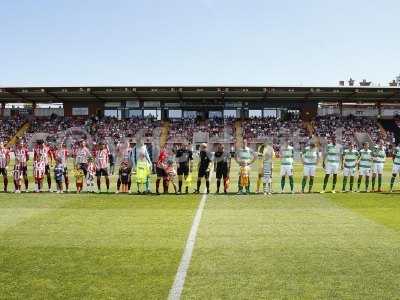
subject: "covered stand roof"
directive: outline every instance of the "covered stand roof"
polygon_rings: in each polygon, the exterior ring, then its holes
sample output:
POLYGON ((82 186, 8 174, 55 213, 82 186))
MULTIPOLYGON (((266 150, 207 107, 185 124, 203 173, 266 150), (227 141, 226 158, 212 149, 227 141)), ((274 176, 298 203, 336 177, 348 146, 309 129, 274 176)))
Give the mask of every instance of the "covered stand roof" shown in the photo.
POLYGON ((232 102, 236 101, 263 102, 283 100, 297 102, 301 101, 332 102, 342 101, 347 102, 400 102, 400 87, 310 87, 261 86, 180 86, 117 86, 101 87, 89 86, 67 87, 0 87, 0 102, 59 102, 100 101, 116 101, 127 100, 177 102, 181 101, 200 102, 209 100, 213 101, 232 102))

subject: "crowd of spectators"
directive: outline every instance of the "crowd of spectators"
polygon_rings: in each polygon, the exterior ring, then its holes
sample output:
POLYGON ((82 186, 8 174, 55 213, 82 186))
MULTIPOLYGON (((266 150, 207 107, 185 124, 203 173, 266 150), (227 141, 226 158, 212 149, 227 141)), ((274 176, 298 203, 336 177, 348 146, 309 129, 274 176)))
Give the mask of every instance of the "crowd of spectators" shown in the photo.
POLYGON ((16 116, 12 117, 6 117, 0 118, 0 140, 4 142, 5 143, 9 142, 26 121, 25 117, 19 116, 16 116))
POLYGON ((97 140, 110 140, 113 142, 117 142, 126 139, 137 139, 139 136, 147 140, 160 135, 161 121, 151 117, 145 118, 140 118, 134 117, 126 119, 120 119, 109 117, 100 118, 96 117, 91 119, 87 125, 89 131, 91 135, 96 137, 97 140))
POLYGON ((287 139, 297 145, 304 145, 310 137, 303 122, 298 118, 293 118, 289 120, 283 120, 272 117, 260 117, 258 118, 251 118, 243 121, 242 124, 243 135, 250 144, 256 144, 263 143, 266 141, 271 141, 276 152, 279 152, 282 139, 287 139))
POLYGON ((71 132, 75 129, 76 133, 83 137, 86 135, 85 127, 88 122, 86 118, 78 117, 62 117, 54 115, 48 117, 38 117, 29 119, 30 126, 25 134, 24 139, 28 145, 32 146, 35 141, 39 139, 43 139, 49 143, 55 143, 64 141, 67 137, 73 135, 74 132, 71 132))
POLYGON ((25 142, 31 147, 37 139, 42 139, 49 143, 54 144, 64 142, 69 146, 72 146, 82 139, 95 142, 104 141, 110 144, 114 144, 127 139, 132 140, 136 140, 139 136, 144 138, 146 142, 152 140, 154 136, 159 137, 161 122, 152 118, 137 118, 121 119, 106 117, 103 118, 95 116, 89 118, 83 117, 60 117, 54 115, 50 117, 41 117, 31 118, 30 122, 30 126, 24 137, 25 142))
POLYGON ((198 119, 172 119, 170 121, 171 125, 169 130, 168 139, 169 144, 185 142, 189 143, 193 143, 193 136, 195 132, 207 132, 208 128, 204 123, 198 119))
POLYGON ((209 140, 212 141, 221 141, 232 142, 234 139, 234 133, 233 129, 235 121, 235 119, 233 118, 214 118, 207 121, 207 129, 209 136, 209 140))
MULTIPOLYGON (((82 138, 90 138, 94 141, 106 141, 113 144, 129 139, 134 141, 138 137, 144 137, 146 143, 152 143, 155 137, 160 137, 162 123, 154 118, 136 118, 120 119, 109 117, 61 117, 54 115, 50 117, 38 117, 29 119, 30 127, 24 137, 25 141, 30 145, 43 134, 46 140, 51 143, 55 143, 69 139, 69 144, 74 144, 82 138)), ((384 138, 388 148, 394 143, 394 134, 389 131, 383 131, 379 125, 378 119, 352 116, 327 115, 329 116, 317 116, 313 122, 314 135, 320 139, 333 136, 343 143, 357 142, 357 133, 367 134, 374 144, 384 138)), ((311 137, 303 122, 297 117, 293 117, 288 120, 284 120, 271 117, 264 118, 252 118, 242 121, 242 135, 252 146, 269 141, 273 143, 275 150, 279 152, 279 146, 283 140, 288 139, 296 144, 305 145, 311 137)), ((222 141, 234 144, 235 136, 235 118, 215 118, 207 120, 193 119, 187 119, 173 119, 169 121, 171 125, 168 134, 167 142, 171 144, 184 142, 191 143, 197 143, 193 138, 197 136, 204 138, 205 142, 215 143, 222 141)), ((24 116, 14 116, 0 119, 0 139, 5 142, 9 141, 27 120, 24 116)), ((400 125, 399 117, 396 122, 400 125)))
POLYGON ((394 137, 393 133, 387 130, 384 135, 377 120, 377 119, 372 118, 349 116, 329 115, 327 116, 320 116, 315 119, 314 123, 314 127, 316 131, 316 135, 321 138, 332 137, 336 137, 336 139, 341 141, 346 144, 356 142, 356 134, 359 133, 368 134, 374 144, 383 138, 388 146, 393 143, 394 137))

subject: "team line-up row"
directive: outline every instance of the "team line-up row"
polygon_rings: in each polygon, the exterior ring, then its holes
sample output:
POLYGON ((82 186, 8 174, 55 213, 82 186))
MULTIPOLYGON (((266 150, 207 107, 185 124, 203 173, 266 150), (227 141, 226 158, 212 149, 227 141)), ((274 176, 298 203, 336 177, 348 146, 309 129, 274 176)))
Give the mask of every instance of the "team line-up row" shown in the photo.
MULTIPOLYGON (((342 192, 353 191, 360 191, 363 178, 365 182, 365 192, 369 191, 370 176, 372 183, 372 191, 382 192, 382 176, 386 159, 386 152, 383 142, 370 148, 368 142, 359 150, 352 144, 344 150, 333 139, 324 148, 322 152, 312 143, 302 151, 300 156, 303 167, 303 175, 300 192, 305 193, 308 181, 307 191, 312 192, 317 166, 321 160, 325 175, 321 194, 326 191, 330 176, 332 176, 332 192, 336 193, 337 174, 343 169, 342 192), (357 188, 353 190, 356 173, 357 177, 357 188), (374 189, 377 180, 377 190, 374 189), (349 181, 349 189, 346 188, 349 181)), ((168 187, 172 185, 176 194, 182 193, 182 187, 188 193, 193 183, 193 151, 185 144, 181 144, 170 152, 162 148, 154 165, 157 176, 156 183, 156 193, 160 194, 160 183, 163 182, 163 192, 168 194, 168 187)), ((106 189, 109 193, 110 185, 109 173, 110 169, 110 154, 107 146, 101 142, 94 151, 90 151, 83 140, 74 155, 74 169, 72 173, 75 179, 77 193, 82 191, 85 183, 87 192, 95 192, 95 181, 97 186, 97 192, 101 192, 101 177, 105 178, 106 189)), ((250 150, 245 140, 242 146, 235 150, 233 157, 239 165, 238 194, 250 193, 250 172, 253 165, 257 165, 258 175, 255 192, 260 193, 261 184, 264 194, 268 195, 272 194, 272 180, 274 152, 272 145, 267 143, 256 151, 250 150)), ((34 192, 43 192, 43 179, 47 178, 48 190, 51 191, 51 178, 55 179, 57 193, 69 192, 69 179, 67 165, 69 151, 61 144, 52 154, 44 142, 39 141, 34 149, 33 162, 33 175, 35 182, 34 192)), ((131 192, 132 174, 134 174, 138 193, 150 193, 150 176, 153 170, 153 164, 144 144, 139 144, 131 148, 127 147, 119 166, 116 192, 131 192)), ((225 194, 229 189, 232 152, 225 151, 223 144, 218 145, 215 152, 209 152, 207 144, 202 144, 198 152, 197 179, 195 193, 199 193, 203 177, 206 185, 206 192, 210 193, 210 172, 214 169, 216 177, 216 193, 220 192, 222 182, 225 194)), ((13 170, 14 191, 19 194, 22 189, 22 180, 28 192, 28 184, 27 163, 29 159, 28 149, 22 143, 18 143, 14 151, 15 159, 13 170)), ((293 165, 294 161, 294 148, 287 142, 281 149, 279 157, 280 165, 281 193, 285 190, 286 177, 289 181, 290 192, 294 193, 293 165)), ((8 166, 10 162, 10 153, 3 143, 0 143, 0 172, 3 176, 4 192, 8 192, 8 166)), ((394 150, 390 191, 392 191, 396 177, 400 170, 400 146, 394 150)))

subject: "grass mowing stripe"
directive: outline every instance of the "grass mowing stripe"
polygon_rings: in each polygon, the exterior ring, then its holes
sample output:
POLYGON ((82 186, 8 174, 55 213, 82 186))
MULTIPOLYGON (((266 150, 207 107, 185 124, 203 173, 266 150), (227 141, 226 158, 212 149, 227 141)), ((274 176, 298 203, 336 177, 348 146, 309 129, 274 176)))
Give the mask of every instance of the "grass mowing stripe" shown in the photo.
POLYGON ((0 227, 5 228, 0 234, 0 299, 167 299, 178 268, 189 232, 201 198, 196 195, 183 195, 179 197, 162 196, 86 195, 71 195, 37 194, 29 193, 20 198, 5 194, 0 194, 0 227))
POLYGON ((206 202, 207 198, 207 194, 203 194, 201 201, 195 215, 190 232, 188 237, 183 255, 180 262, 176 276, 168 297, 169 300, 176 300, 180 299, 183 289, 187 273, 190 263, 194 247, 196 241, 197 233, 200 223, 202 215, 206 202))
POLYGON ((361 215, 366 218, 367 218, 394 230, 400 233, 400 202, 397 194, 367 193, 359 194, 346 193, 337 198, 332 194, 324 194, 324 197, 338 206, 343 207, 361 215))
POLYGON ((398 282, 400 278, 398 271, 400 266, 399 257, 400 235, 350 210, 336 205, 318 194, 310 195, 278 195, 268 198, 262 196, 221 198, 216 196, 209 197, 198 234, 196 246, 182 295, 182 299, 255 299, 259 298, 276 299, 358 299, 397 298, 399 291, 398 282))

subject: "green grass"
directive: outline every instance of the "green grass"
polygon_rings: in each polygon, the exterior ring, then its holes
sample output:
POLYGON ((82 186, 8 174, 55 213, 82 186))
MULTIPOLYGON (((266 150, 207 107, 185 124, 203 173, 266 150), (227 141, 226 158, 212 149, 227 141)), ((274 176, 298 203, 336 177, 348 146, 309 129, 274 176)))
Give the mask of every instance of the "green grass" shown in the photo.
MULTIPOLYGON (((399 296, 400 266, 400 232, 387 227, 383 224, 359 214, 355 211, 337 205, 326 196, 314 195, 279 195, 269 198, 254 196, 246 199, 246 196, 232 196, 228 199, 215 196, 209 197, 207 205, 199 231, 198 238, 184 292, 184 299, 255 299, 260 298, 277 299, 393 299, 399 296)), ((359 194, 354 198, 362 199, 359 194)), ((400 225, 399 217, 395 222, 400 225)))
POLYGON ((198 202, 196 197, 186 197, 185 201, 162 196, 155 199, 151 197, 134 198, 129 196, 112 197, 105 195, 66 195, 58 196, 46 194, 41 195, 29 194, 23 196, 0 196, 0 298, 5 299, 57 299, 88 298, 127 299, 131 298, 144 299, 165 299, 172 284, 191 223, 194 212, 198 202))
MULTIPOLYGON (((187 299, 399 299, 400 291, 400 203, 399 194, 320 194, 262 196, 208 195, 182 297, 187 299)), ((166 299, 173 282, 200 197, 192 195, 143 196, 104 194, 8 194, 0 193, 0 299, 166 299)), ((314 187, 315 192, 321 189, 323 173, 319 169, 314 187)), ((230 193, 236 192, 237 168, 233 169, 230 193)), ((301 166, 296 165, 296 188, 298 190, 301 176, 301 166)), ((387 190, 391 164, 387 164, 384 181, 387 190)), ((279 190, 279 178, 274 176, 274 191, 279 190)), ((255 189, 255 170, 252 171, 252 189, 255 189)), ((338 188, 342 188, 340 175, 338 188)), ((280 168, 276 164, 275 175, 280 168)), ((213 181, 212 192, 216 188, 213 181)))

